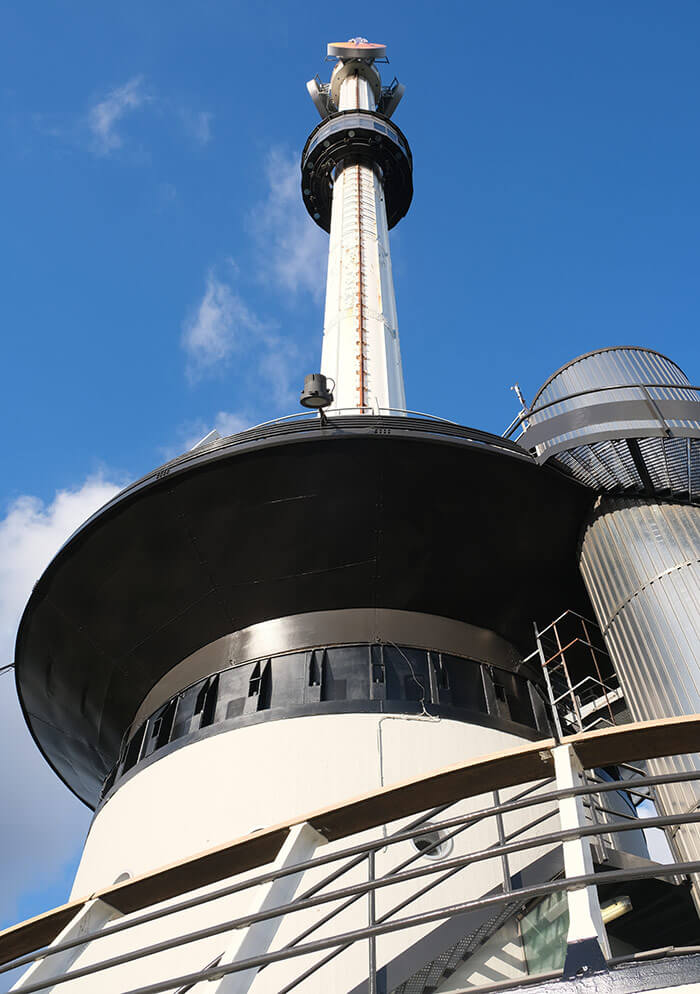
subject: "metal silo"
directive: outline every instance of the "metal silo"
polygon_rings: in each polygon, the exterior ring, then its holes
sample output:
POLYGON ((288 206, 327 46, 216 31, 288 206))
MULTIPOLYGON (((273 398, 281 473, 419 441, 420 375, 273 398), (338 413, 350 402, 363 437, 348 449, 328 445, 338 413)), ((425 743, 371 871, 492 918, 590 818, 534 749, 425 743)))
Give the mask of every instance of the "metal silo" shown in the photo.
MULTIPOLYGON (((596 351, 572 361, 551 377, 535 397, 520 440, 542 462, 555 464, 600 494, 584 529, 580 546, 579 566, 634 721, 700 713, 700 408, 700 392, 672 360, 648 349, 624 347, 596 351)), ((700 786, 694 780, 659 789, 660 804, 670 813, 688 812, 700 807, 700 786)), ((673 839, 684 858, 695 859, 700 855, 700 829, 686 824, 673 839)), ((651 762, 657 774, 700 769, 700 760, 676 759, 651 762)))

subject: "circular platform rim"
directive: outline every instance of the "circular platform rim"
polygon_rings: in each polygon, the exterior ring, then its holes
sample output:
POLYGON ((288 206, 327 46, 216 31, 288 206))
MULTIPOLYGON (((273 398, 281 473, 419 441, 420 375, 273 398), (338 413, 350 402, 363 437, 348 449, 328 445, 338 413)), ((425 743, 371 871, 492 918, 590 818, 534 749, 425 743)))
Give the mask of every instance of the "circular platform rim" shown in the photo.
MULTIPOLYGON (((73 793, 91 807, 92 801, 83 795, 79 777, 75 776, 76 786, 61 772, 50 756, 55 750, 43 746, 36 728, 44 718, 30 715, 22 688, 27 664, 23 666, 24 646, 36 607, 41 604, 45 589, 79 539, 90 531, 107 525, 111 515, 148 490, 171 483, 174 478, 195 474, 200 468, 231 459, 241 454, 330 439, 341 441, 375 436, 379 443, 397 439, 437 444, 478 451, 494 458, 502 457, 522 465, 525 470, 559 479, 574 491, 589 492, 558 471, 538 466, 532 456, 515 443, 488 433, 443 421, 403 417, 357 415, 353 417, 333 417, 325 425, 316 418, 294 423, 263 425, 182 455, 125 488, 87 520, 68 540, 49 564, 35 586, 22 615, 17 636, 15 679, 22 712, 31 734, 48 763, 73 793)), ((63 739, 70 738, 71 731, 61 728, 63 739)))

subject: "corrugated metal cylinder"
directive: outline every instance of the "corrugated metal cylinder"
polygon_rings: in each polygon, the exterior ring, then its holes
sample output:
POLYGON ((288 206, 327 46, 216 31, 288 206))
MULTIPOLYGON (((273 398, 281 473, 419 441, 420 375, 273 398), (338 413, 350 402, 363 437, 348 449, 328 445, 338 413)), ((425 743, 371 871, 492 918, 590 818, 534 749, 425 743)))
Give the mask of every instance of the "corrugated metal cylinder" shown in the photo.
POLYGON ((520 442, 542 462, 552 461, 587 486, 610 493, 651 496, 700 502, 700 389, 693 386, 680 368, 670 359, 652 350, 636 347, 607 348, 576 358, 552 376, 535 396, 520 442))
MULTIPOLYGON (((700 713, 700 508, 677 503, 625 498, 605 498, 599 502, 584 532, 580 557, 580 568, 634 720, 648 720, 700 713)), ((700 807, 700 783, 688 782, 657 789, 660 803, 668 815, 688 812, 700 807)), ((700 860, 700 825, 680 827, 672 837, 683 860, 700 860)), ((654 773, 700 770, 700 756, 656 760, 648 764, 654 773)))

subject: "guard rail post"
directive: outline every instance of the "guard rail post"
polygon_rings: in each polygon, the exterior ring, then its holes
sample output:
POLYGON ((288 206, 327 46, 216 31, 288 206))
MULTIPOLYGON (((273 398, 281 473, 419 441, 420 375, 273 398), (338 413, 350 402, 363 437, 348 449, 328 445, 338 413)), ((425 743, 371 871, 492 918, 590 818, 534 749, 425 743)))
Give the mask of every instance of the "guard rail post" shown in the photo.
MULTIPOLYGON (((596 887, 591 885, 579 889, 567 891, 569 918, 564 976, 569 978, 607 969, 606 959, 610 957, 610 950, 600 908, 596 887)), ((572 746, 560 744, 552 749, 557 790, 569 790, 584 786, 583 768, 572 746)), ((562 842, 565 878, 586 876, 594 872, 589 838, 578 838, 562 842)), ((587 825, 583 797, 579 795, 562 798, 558 801, 561 830, 582 829, 587 825)))

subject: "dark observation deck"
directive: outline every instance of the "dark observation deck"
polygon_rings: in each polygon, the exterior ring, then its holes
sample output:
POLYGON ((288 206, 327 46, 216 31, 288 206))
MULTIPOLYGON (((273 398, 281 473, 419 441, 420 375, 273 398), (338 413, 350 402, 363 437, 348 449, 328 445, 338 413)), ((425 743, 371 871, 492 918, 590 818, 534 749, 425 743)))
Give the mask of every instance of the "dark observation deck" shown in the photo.
POLYGON ((425 613, 466 622, 494 632, 524 654, 531 649, 533 619, 548 620, 569 607, 589 615, 591 608, 578 573, 576 551, 580 525, 593 499, 591 491, 552 467, 542 466, 518 445, 500 437, 438 420, 383 415, 330 418, 325 425, 317 418, 264 425, 189 452, 128 487, 92 517, 66 543, 36 585, 22 618, 16 648, 16 680, 27 723, 49 763, 79 797, 93 807, 119 756, 123 738, 149 691, 181 660, 217 639, 263 621, 309 612, 372 607, 425 613))

